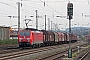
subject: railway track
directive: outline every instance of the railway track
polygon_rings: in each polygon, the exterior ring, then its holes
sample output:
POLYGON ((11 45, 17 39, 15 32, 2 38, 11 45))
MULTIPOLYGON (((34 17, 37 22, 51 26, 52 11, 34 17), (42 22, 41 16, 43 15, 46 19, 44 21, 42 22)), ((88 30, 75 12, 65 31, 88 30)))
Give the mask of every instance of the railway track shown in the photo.
POLYGON ((10 48, 14 48, 18 47, 18 44, 10 45, 6 44, 8 45, 0 45, 0 50, 6 50, 10 48))
MULTIPOLYGON (((0 46, 1 50, 0 51, 0 56, 1 54, 5 54, 9 53, 22 51, 23 49, 24 48, 19 48, 18 45, 13 45, 11 46, 0 46)), ((25 48, 24 50, 32 49, 30 47, 29 48, 25 48)), ((36 49, 36 48, 35 47, 35 49, 36 49)))
MULTIPOLYGON (((0 60, 5 60, 14 58, 27 55, 32 54, 39 53, 37 52, 42 52, 54 49, 61 48, 62 46, 58 45, 60 46, 53 46, 49 47, 51 46, 47 47, 41 48, 28 50, 17 52, 9 54, 5 54, 1 56, 0 55, 0 60)), ((64 46, 63 44, 63 47, 67 45, 65 44, 64 46)))
POLYGON ((86 56, 90 53, 90 50, 86 52, 83 56, 78 59, 80 60, 84 60, 86 56))
MULTIPOLYGON (((66 50, 64 50, 57 53, 53 54, 49 56, 47 56, 43 58, 39 58, 38 60, 52 60, 50 59, 54 60, 58 60, 58 59, 62 60, 62 58, 66 56, 63 55, 68 53, 68 49, 66 50)), ((77 49, 78 48, 73 48, 72 52, 76 51, 77 49)))
MULTIPOLYGON (((68 54, 68 49, 61 51, 54 54, 49 55, 41 58, 36 59, 38 60, 63 60, 64 57, 65 59, 65 55, 63 54, 68 54)), ((72 46, 72 52, 76 52, 78 49, 78 48, 74 46, 73 48, 72 46)), ((84 46, 86 45, 82 45, 80 46, 84 46)))
POLYGON ((16 46, 11 47, 13 46, 9 46, 7 47, 1 48, 0 52, 0 56, 2 54, 13 53, 11 52, 16 52, 20 51, 20 48, 16 46))
MULTIPOLYGON (((4 49, 0 50, 0 56, 2 54, 6 54, 14 52, 19 52, 25 50, 30 50, 31 48, 30 47, 20 48, 16 47, 18 48, 14 48, 4 49)), ((57 47, 60 45, 55 46, 57 47)), ((53 47, 54 47, 54 46, 50 46, 53 47)), ((38 48, 33 48, 36 49, 38 48)), ((65 43, 64 45, 66 45, 65 43)), ((43 48, 44 48, 44 47, 43 46, 43 48)), ((45 46, 45 48, 46 48, 46 47, 45 46)))
POLYGON ((83 55, 81 55, 76 59, 80 60, 89 60, 90 52, 90 46, 87 48, 85 48, 82 54, 83 55), (87 59, 87 58, 88 58, 89 59, 87 59))
MULTIPOLYGON (((4 54, 0 55, 0 60, 6 60, 15 58, 28 55, 33 55, 37 53, 37 54, 41 52, 43 53, 44 52, 50 51, 49 52, 52 50, 55 51, 53 50, 58 50, 59 48, 59 52, 63 46, 64 48, 67 47, 67 44, 62 44, 64 45, 59 45, 53 46, 43 47, 35 49, 31 49, 23 51, 13 52, 15 53, 4 54)), ((73 42, 73 46, 77 44, 78 45, 80 44, 74 43, 73 42)), ((78 43, 80 43, 79 41, 78 43)))

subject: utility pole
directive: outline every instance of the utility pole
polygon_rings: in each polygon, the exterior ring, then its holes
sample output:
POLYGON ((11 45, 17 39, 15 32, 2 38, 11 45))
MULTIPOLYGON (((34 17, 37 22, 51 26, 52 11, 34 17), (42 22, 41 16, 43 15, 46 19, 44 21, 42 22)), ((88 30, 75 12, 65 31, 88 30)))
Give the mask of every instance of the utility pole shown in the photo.
POLYGON ((37 9, 36 12, 36 29, 38 29, 38 18, 37 9))
POLYGON ((52 29, 52 20, 51 22, 51 31, 52 29))
POLYGON ((16 3, 18 4, 18 32, 20 29, 20 2, 16 3))
POLYGON ((69 47, 68 54, 68 58, 72 58, 72 54, 71 43, 71 16, 69 16, 69 47))
POLYGON ((55 30, 56 32, 57 26, 54 22, 55 30))
POLYGON ((45 31, 46 29, 46 14, 45 16, 45 31))
POLYGON ((50 30, 50 18, 48 18, 48 30, 50 30))

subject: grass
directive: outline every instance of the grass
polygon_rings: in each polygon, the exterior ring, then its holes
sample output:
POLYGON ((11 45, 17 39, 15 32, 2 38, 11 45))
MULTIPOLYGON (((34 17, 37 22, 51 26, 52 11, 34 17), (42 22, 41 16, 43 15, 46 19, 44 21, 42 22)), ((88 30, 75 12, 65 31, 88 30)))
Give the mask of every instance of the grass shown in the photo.
POLYGON ((8 39, 6 40, 0 40, 0 45, 9 44, 18 44, 18 40, 16 39, 8 39))

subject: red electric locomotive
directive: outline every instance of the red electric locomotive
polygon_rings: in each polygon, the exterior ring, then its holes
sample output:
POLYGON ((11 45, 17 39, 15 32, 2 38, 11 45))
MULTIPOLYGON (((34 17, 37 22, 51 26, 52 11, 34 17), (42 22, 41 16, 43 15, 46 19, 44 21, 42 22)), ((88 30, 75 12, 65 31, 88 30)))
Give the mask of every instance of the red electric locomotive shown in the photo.
POLYGON ((18 41, 19 47, 32 46, 34 46, 39 45, 43 43, 43 32, 33 29, 29 28, 31 29, 28 29, 20 30, 18 34, 18 41))

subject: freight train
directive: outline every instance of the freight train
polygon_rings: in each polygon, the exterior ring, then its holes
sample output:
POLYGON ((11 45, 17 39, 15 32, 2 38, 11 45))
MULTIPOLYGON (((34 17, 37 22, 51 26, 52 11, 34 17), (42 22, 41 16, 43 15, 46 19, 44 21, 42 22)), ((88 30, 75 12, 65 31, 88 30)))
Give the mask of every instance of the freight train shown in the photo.
POLYGON ((84 35, 84 39, 89 42, 90 42, 90 35, 84 35))
MULTIPOLYGON (((18 41, 19 47, 25 47, 29 46, 33 48, 36 47, 47 46, 59 44, 68 43, 69 41, 69 34, 68 33, 56 32, 43 30, 39 30, 30 28, 25 28, 27 29, 20 30, 18 33, 18 41)), ((71 42, 76 42, 77 40, 77 36, 74 34, 70 34, 71 36, 71 42)))

